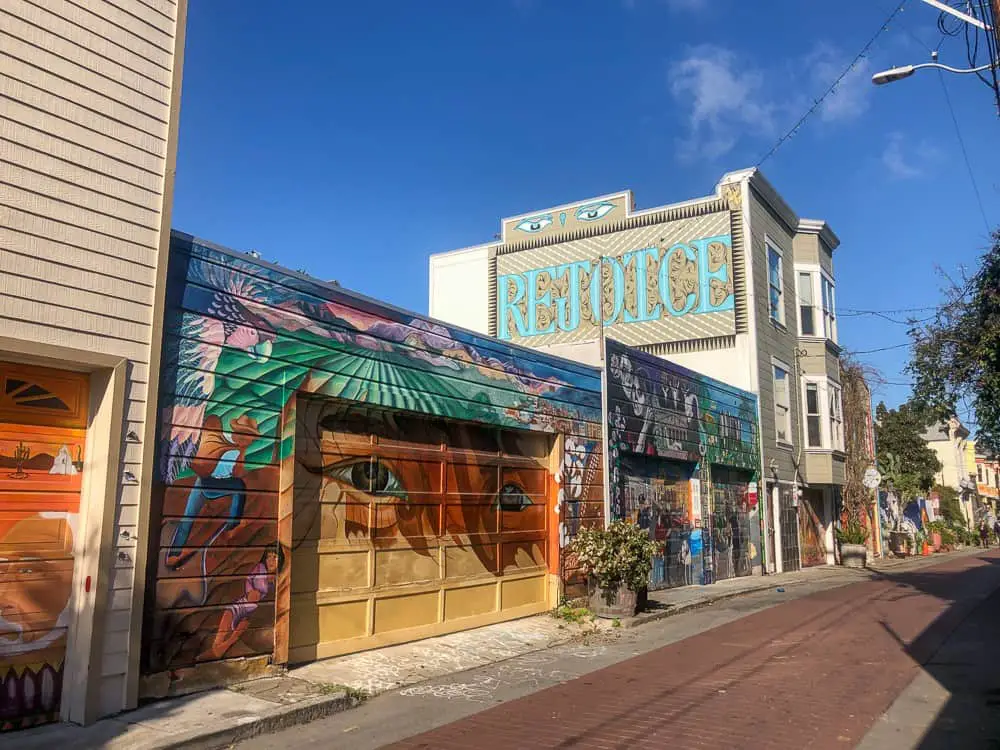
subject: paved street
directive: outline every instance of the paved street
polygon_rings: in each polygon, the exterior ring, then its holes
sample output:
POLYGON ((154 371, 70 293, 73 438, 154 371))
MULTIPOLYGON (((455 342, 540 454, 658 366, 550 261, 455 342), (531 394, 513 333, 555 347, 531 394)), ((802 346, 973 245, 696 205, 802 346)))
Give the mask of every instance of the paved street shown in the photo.
POLYGON ((886 573, 878 580, 820 580, 745 596, 631 631, 618 632, 386 694, 353 711, 245 743, 242 748, 309 747, 380 748, 594 748, 639 747, 769 748, 920 747, 1000 747, 1000 711, 996 706, 1000 685, 995 643, 1000 632, 1000 553, 992 551, 947 560, 924 569, 886 573))

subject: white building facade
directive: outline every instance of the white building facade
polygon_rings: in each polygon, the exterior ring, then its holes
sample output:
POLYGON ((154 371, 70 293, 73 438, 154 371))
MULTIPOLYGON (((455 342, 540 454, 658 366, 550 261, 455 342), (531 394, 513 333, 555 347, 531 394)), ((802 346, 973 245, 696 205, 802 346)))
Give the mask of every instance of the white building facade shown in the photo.
POLYGON ((758 395, 762 460, 755 487, 763 507, 764 566, 772 572, 834 562, 833 521, 844 481, 844 434, 832 256, 840 241, 825 222, 799 218, 757 169, 726 174, 709 196, 636 212, 628 190, 503 219, 499 241, 430 256, 430 315, 508 341, 596 365, 603 364, 604 340, 610 338, 758 395))

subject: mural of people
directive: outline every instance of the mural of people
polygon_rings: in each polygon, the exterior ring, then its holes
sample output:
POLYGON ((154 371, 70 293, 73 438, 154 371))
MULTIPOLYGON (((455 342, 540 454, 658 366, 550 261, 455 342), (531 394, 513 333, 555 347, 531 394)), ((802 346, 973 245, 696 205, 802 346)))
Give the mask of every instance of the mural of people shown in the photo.
POLYGON ((216 633, 209 647, 196 657, 199 661, 220 659, 239 640, 250 625, 250 617, 257 609, 261 601, 274 591, 275 577, 284 565, 284 551, 278 545, 265 550, 260 560, 249 573, 244 582, 244 594, 226 608, 223 614, 216 633))
POLYGON ((166 553, 165 563, 168 568, 176 569, 195 553, 197 549, 185 549, 194 523, 207 502, 226 498, 230 499, 228 517, 206 546, 210 546, 221 533, 235 529, 241 520, 245 501, 246 485, 243 479, 244 468, 243 457, 246 450, 260 435, 256 421, 249 415, 230 420, 230 430, 223 432, 220 418, 214 415, 206 417, 197 453, 190 465, 197 478, 189 494, 183 518, 178 521, 170 546, 166 553))

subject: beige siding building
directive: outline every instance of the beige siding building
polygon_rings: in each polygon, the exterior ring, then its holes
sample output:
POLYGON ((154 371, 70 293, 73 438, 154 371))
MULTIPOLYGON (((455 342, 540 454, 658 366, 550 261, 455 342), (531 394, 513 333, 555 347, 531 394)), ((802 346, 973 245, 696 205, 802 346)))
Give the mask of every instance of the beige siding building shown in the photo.
POLYGON ((503 220, 499 241, 430 257, 430 315, 517 343, 593 364, 603 362, 602 338, 611 338, 758 395, 762 464, 758 472, 765 530, 765 561, 773 571, 834 562, 833 520, 844 475, 844 439, 835 312, 832 256, 840 241, 825 222, 800 218, 757 169, 726 174, 709 196, 636 212, 630 191, 531 212, 503 220))
POLYGON ((22 697, 25 707, 0 730, 61 719, 82 723, 136 705, 149 493, 152 472, 163 280, 168 247, 184 42, 185 0, 5 0, 0 11, 0 572, 13 604, 0 620, 0 671, 5 693, 22 697))

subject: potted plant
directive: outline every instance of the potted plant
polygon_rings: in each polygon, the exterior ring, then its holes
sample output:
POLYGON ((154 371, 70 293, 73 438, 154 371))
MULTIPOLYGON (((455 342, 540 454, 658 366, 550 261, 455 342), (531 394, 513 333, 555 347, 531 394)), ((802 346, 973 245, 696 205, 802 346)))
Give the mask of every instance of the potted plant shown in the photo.
POLYGON ((848 521, 845 527, 837 530, 837 539, 840 544, 840 553, 841 564, 846 567, 861 568, 866 566, 867 556, 867 549, 866 544, 868 536, 868 531, 857 519, 853 518, 848 521))
POLYGON ((644 593, 648 584, 653 558, 661 546, 649 537, 648 532, 630 521, 619 520, 613 522, 604 529, 597 528, 583 529, 568 546, 569 551, 575 554, 584 573, 588 576, 590 587, 590 608, 598 617, 607 618, 631 617, 636 613, 640 594, 644 593))

